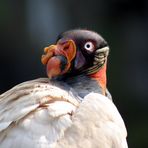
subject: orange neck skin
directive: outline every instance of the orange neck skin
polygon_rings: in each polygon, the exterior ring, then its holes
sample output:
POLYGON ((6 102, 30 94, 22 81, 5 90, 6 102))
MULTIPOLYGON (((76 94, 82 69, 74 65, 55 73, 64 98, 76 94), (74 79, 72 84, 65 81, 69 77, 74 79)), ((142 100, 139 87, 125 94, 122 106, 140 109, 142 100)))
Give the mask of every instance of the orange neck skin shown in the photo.
POLYGON ((93 74, 89 75, 92 79, 96 80, 101 87, 103 92, 103 95, 105 95, 106 89, 107 80, 106 77, 106 70, 107 64, 105 63, 101 69, 97 72, 93 74))

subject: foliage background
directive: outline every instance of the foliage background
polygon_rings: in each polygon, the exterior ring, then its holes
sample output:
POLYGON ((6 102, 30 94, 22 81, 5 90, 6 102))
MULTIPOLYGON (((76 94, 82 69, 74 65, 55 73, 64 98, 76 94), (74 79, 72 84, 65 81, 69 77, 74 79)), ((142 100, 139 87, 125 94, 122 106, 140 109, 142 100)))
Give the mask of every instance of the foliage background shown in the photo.
POLYGON ((146 0, 137 1, 131 0, 95 0, 87 1, 81 0, 77 1, 63 0, 21 0, 0 0, 0 39, 1 43, 0 50, 0 94, 17 84, 28 80, 46 76, 45 71, 40 61, 40 57, 43 51, 43 47, 54 42, 58 34, 66 30, 74 28, 86 28, 94 30, 100 33, 108 42, 111 49, 108 67, 108 85, 109 89, 112 94, 115 103, 123 117, 127 127, 128 133, 128 142, 130 148, 145 148, 148 144, 147 136, 148 128, 148 81, 148 1, 146 0))

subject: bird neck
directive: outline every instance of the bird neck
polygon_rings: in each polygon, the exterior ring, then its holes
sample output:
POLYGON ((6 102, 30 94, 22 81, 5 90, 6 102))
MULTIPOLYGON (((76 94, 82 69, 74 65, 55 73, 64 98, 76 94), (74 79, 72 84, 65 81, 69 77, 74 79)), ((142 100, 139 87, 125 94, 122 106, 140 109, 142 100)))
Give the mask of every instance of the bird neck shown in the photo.
POLYGON ((61 80, 65 82, 67 83, 65 84, 67 84, 76 91, 78 95, 83 98, 88 94, 92 92, 97 93, 104 95, 106 94, 106 64, 104 64, 99 70, 98 72, 91 74, 88 75, 84 74, 74 76, 64 77, 66 78, 61 80))
POLYGON ((95 73, 89 75, 90 78, 98 82, 98 83, 101 87, 104 95, 105 95, 106 89, 107 80, 106 75, 106 70, 107 64, 105 63, 101 68, 100 70, 99 68, 99 71, 95 73))
POLYGON ((106 93, 106 62, 97 72, 89 74, 83 74, 85 73, 80 74, 70 73, 57 78, 56 80, 59 80, 65 82, 67 84, 76 91, 78 95, 83 98, 84 97, 91 92, 99 93, 103 95, 107 94, 106 93))

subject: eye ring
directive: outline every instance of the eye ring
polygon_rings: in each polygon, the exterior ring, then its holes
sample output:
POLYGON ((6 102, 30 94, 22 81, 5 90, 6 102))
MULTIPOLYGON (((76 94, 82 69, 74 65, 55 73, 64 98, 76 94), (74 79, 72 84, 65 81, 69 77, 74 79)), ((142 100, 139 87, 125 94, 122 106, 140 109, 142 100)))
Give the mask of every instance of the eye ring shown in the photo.
POLYGON ((89 41, 85 43, 84 46, 84 47, 87 51, 92 52, 94 51, 94 44, 91 42, 89 41))

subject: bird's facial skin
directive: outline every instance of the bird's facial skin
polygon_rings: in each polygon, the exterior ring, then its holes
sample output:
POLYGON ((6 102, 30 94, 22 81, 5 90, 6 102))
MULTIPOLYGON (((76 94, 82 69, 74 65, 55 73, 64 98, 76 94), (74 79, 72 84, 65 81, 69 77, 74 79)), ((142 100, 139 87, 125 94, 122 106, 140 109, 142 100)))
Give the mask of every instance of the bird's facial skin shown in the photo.
POLYGON ((82 42, 78 43, 77 51, 76 56, 74 62, 74 67, 75 71, 77 71, 79 73, 78 71, 83 71, 81 70, 87 69, 85 68, 91 66, 91 64, 90 64, 93 58, 95 49, 95 43, 93 41, 85 40, 82 42))
POLYGON ((42 55, 41 62, 45 65, 47 65, 47 74, 49 78, 52 78, 63 74, 67 72, 71 66, 71 62, 74 58, 76 54, 76 46, 73 40, 68 40, 60 42, 59 43, 58 41, 56 45, 51 45, 48 47, 44 48, 45 55, 42 55))
POLYGON ((107 66, 106 61, 105 63, 99 71, 93 74, 89 75, 91 78, 96 80, 99 84, 101 86, 103 95, 105 95, 106 91, 107 80, 106 75, 106 68, 107 66))
POLYGON ((88 76, 92 79, 97 81, 101 86, 103 90, 103 94, 105 94, 106 86, 106 69, 107 57, 109 52, 109 48, 106 41, 98 34, 92 31, 77 29, 79 30, 74 30, 68 31, 63 33, 58 37, 56 45, 52 45, 44 49, 45 55, 43 55, 41 60, 44 65, 47 65, 47 74, 49 78, 53 78, 55 77, 62 76, 65 78, 69 77, 83 74, 88 76))
POLYGON ((83 47, 79 47, 83 50, 82 51, 77 47, 76 46, 76 42, 71 39, 61 39, 57 41, 56 45, 50 45, 49 47, 45 47, 44 50, 45 55, 42 55, 41 61, 45 66, 46 64, 47 74, 49 78, 51 78, 59 76, 64 74, 70 71, 70 69, 72 69, 71 72, 72 73, 78 73, 87 67, 90 66, 90 60, 92 59, 93 53, 95 49, 95 45, 91 41, 87 41, 83 43, 83 47), (87 54, 87 58, 88 57, 86 60, 85 54, 87 54), (72 68, 70 67, 74 67, 72 68))

